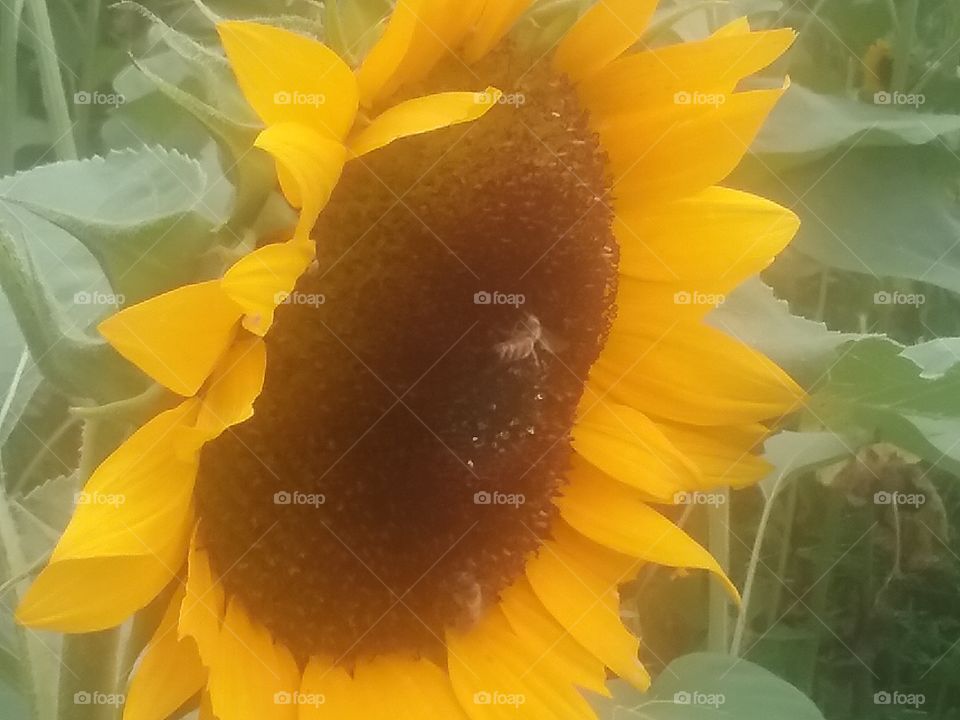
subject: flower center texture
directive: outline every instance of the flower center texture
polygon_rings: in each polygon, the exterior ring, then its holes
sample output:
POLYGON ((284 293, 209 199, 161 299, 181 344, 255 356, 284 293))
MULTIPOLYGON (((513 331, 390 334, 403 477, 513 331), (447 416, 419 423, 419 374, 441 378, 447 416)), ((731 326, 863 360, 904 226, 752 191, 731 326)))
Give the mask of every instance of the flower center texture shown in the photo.
POLYGON ((442 657, 445 629, 469 627, 523 571, 526 562, 549 534, 571 456, 571 430, 590 367, 598 357, 614 316, 618 249, 613 236, 605 158, 571 84, 542 61, 505 46, 469 69, 452 58, 409 95, 494 85, 505 92, 500 104, 478 121, 407 139, 350 162, 314 232, 318 259, 279 310, 266 340, 268 373, 252 419, 229 430, 203 449, 198 485, 199 539, 230 600, 237 601, 278 640, 302 662, 317 654, 345 664, 393 651, 442 657))

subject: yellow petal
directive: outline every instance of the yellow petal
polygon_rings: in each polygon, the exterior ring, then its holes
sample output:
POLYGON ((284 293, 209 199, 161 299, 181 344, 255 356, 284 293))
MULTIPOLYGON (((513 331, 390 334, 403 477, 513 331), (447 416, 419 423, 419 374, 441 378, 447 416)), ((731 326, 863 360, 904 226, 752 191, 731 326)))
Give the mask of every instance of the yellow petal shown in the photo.
POLYGON ((744 35, 750 33, 749 19, 745 16, 741 16, 723 25, 715 30, 710 37, 724 37, 744 35))
POLYGON ((532 0, 498 0, 485 3, 471 35, 467 39, 464 45, 463 55, 466 62, 471 64, 476 62, 494 48, 531 4, 532 0))
POLYGON ((618 203, 615 231, 620 242, 620 272, 642 280, 664 282, 708 279, 723 288, 733 289, 743 280, 765 268, 793 237, 799 225, 799 219, 789 210, 757 196, 727 188, 711 187, 694 196, 650 208, 631 206, 627 203, 618 203))
POLYGON ((620 620, 617 581, 626 581, 629 577, 612 578, 600 576, 590 564, 582 559, 600 551, 589 549, 589 541, 576 539, 572 530, 560 535, 561 540, 547 541, 537 556, 528 561, 526 575, 537 597, 569 634, 618 675, 641 689, 646 689, 651 681, 638 658, 639 640, 626 629, 620 620))
POLYGON ((692 425, 723 426, 752 423, 784 416, 798 409, 805 400, 804 392, 786 373, 763 355, 716 329, 696 323, 680 323, 664 334, 652 329, 634 334, 620 331, 615 325, 597 362, 591 371, 591 381, 608 392, 608 397, 646 414, 692 425))
POLYGON ((565 682, 569 682, 602 695, 609 696, 603 664, 567 633, 563 627, 551 616, 536 596, 525 577, 521 577, 502 594, 500 608, 509 622, 518 640, 535 659, 531 669, 548 674, 565 682))
POLYGON ((316 256, 315 244, 310 240, 295 238, 286 242, 266 245, 243 257, 227 271, 221 283, 224 292, 234 300, 246 313, 243 324, 246 329, 259 336, 264 336, 272 324, 276 307, 288 299, 298 280, 316 256))
POLYGON ((638 42, 656 7, 658 0, 598 0, 578 21, 559 44, 554 60, 557 67, 576 81, 586 78, 604 67, 638 42))
POLYGON ((181 605, 178 629, 178 638, 192 638, 196 645, 200 657, 204 665, 209 668, 215 662, 219 646, 220 629, 225 612, 225 601, 223 589, 213 575, 206 552, 196 546, 195 534, 189 548, 187 580, 185 586, 185 594, 181 605))
POLYGON ((358 686, 342 666, 336 666, 330 660, 313 657, 308 663, 304 671, 298 698, 298 720, 324 720, 331 718, 338 720, 364 720, 366 717, 368 698, 358 691, 358 686))
POLYGON ((367 712, 362 717, 366 720, 420 720, 424 718, 436 718, 446 720, 466 720, 466 716, 456 698, 447 674, 429 660, 387 655, 369 661, 358 663, 354 675, 354 692, 366 699, 367 712))
POLYGON ((770 431, 759 423, 732 426, 700 427, 663 421, 659 423, 660 429, 677 448, 700 468, 703 478, 702 491, 724 486, 740 488, 756 483, 769 473, 773 467, 756 453, 762 449, 763 441, 770 431))
POLYGON ((442 57, 452 53, 480 9, 476 0, 461 2, 453 0, 402 0, 397 3, 381 38, 366 56, 357 75, 362 103, 368 107, 391 95, 403 85, 422 79, 442 57))
POLYGON ((266 368, 266 352, 263 340, 255 336, 246 335, 237 339, 225 355, 213 373, 203 395, 196 426, 202 438, 206 440, 215 438, 228 427, 241 423, 253 415, 253 404, 262 389, 266 368))
POLYGON ((579 95, 593 117, 602 118, 646 108, 694 101, 708 94, 730 94, 741 79, 762 69, 779 57, 792 43, 796 35, 791 29, 777 29, 758 33, 726 35, 715 34, 704 40, 682 43, 627 55, 613 62, 578 87, 579 95))
POLYGON ((179 639, 177 631, 180 609, 184 596, 183 586, 178 586, 160 623, 147 646, 135 671, 127 693, 123 720, 165 720, 187 701, 201 690, 206 682, 206 673, 202 666, 195 643, 189 638, 179 639))
POLYGON ((273 643, 267 630, 253 622, 237 601, 229 603, 220 633, 218 653, 210 669, 209 690, 213 712, 219 720, 247 720, 251 718, 266 720, 295 720, 298 706, 293 702, 294 694, 300 686, 300 675, 292 655, 284 648, 273 643))
POLYGON ((703 548, 673 523, 642 501, 639 494, 622 484, 609 479, 601 473, 582 467, 579 471, 568 474, 568 482, 557 502, 563 518, 575 529, 594 541, 619 552, 648 561, 673 567, 705 569, 715 574, 736 602, 740 600, 737 591, 715 559, 703 548))
MULTIPOLYGON (((579 456, 620 481, 643 491, 653 498, 668 500, 678 491, 697 487, 700 481, 698 469, 674 447, 653 422, 636 409, 615 403, 610 397, 598 400, 596 393, 587 391, 581 404, 581 411, 573 430, 573 446, 579 456)), ((579 458, 574 458, 575 463, 580 462, 579 458)))
POLYGON ((17 620, 26 625, 65 632, 89 632, 117 625, 152 600, 173 578, 185 559, 192 517, 191 501, 198 463, 197 456, 185 460, 176 452, 180 434, 196 417, 197 401, 190 400, 154 418, 136 432, 99 466, 78 496, 75 513, 54 550, 49 563, 34 582, 17 611, 17 620))
POLYGON ((610 157, 610 171, 614 177, 614 195, 648 207, 663 201, 696 193, 722 180, 735 168, 747 151, 763 122, 786 88, 733 93, 703 104, 677 105, 659 114, 641 113, 618 116, 597 127, 603 145, 610 157))
POLYGON ((289 203, 301 211, 294 237, 303 241, 307 239, 320 213, 329 199, 340 177, 346 157, 346 149, 340 141, 325 138, 303 124, 293 123, 280 123, 270 126, 258 135, 254 145, 271 154, 277 162, 278 176, 282 190, 289 203))
POLYGON ((217 28, 232 68, 247 100, 265 124, 295 123, 304 125, 320 135, 336 140, 342 140, 354 122, 358 104, 358 92, 354 74, 337 54, 322 44, 299 34, 271 26, 246 21, 230 21, 217 24, 217 28))
POLYGON ((123 356, 165 387, 183 396, 193 396, 206 379, 234 336, 243 310, 221 290, 219 281, 210 281, 181 287, 120 311, 101 322, 98 328, 103 337, 123 356))
POLYGON ((595 715, 580 693, 569 683, 538 672, 535 663, 536 659, 517 638, 500 610, 492 607, 475 627, 468 631, 452 631, 448 633, 448 668, 454 691, 467 714, 474 720, 502 717, 514 717, 538 720, 545 718, 595 720, 595 715))
POLYGON ((446 92, 421 97, 401 103, 387 110, 376 118, 350 141, 350 150, 356 156, 360 156, 385 146, 397 139, 475 120, 481 117, 498 103, 501 93, 495 88, 489 87, 483 92, 446 92))

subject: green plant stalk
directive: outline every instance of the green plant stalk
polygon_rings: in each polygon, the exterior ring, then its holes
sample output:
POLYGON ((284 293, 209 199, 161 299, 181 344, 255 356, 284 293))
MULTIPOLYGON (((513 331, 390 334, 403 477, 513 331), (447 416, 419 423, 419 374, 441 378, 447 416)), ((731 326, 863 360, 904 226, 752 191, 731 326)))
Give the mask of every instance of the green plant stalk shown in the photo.
MULTIPOLYGON (((94 85, 95 54, 100 36, 100 16, 101 0, 87 0, 86 14, 84 20, 84 31, 87 41, 86 53, 80 73, 77 89, 88 91, 92 89, 94 85)), ((76 109, 77 129, 77 136, 82 147, 86 149, 91 140, 90 120, 91 116, 92 104, 78 105, 76 109)), ((84 152, 85 156, 93 153, 84 152)))
POLYGON ((782 538, 776 571, 776 576, 779 581, 774 584, 768 607, 766 627, 771 627, 776 621, 779 616, 779 609, 782 597, 783 583, 782 579, 786 573, 794 526, 798 494, 797 483, 792 483, 787 491, 787 506, 785 514, 785 521, 784 534, 782 538))
MULTIPOLYGON (((47 720, 56 716, 56 698, 52 692, 47 692, 40 672, 45 656, 51 652, 42 643, 38 636, 27 628, 16 625, 16 633, 22 652, 21 658, 22 662, 21 669, 23 686, 29 688, 30 700, 35 720, 47 720)), ((3 483, 0 481, 0 551, 0 573, 7 575, 11 574, 14 568, 23 568, 27 563, 17 534, 14 518, 10 512, 3 483)), ((16 584, 15 597, 17 604, 25 593, 30 582, 25 578, 16 584)))
POLYGON ((739 656, 742 651, 746 624, 750 605, 752 598, 762 546, 778 489, 784 477, 780 476, 768 496, 765 500, 756 532, 755 539, 748 562, 742 594, 741 604, 738 613, 730 648, 730 655, 739 656))
POLYGON ((916 24, 919 4, 919 0, 902 0, 901 13, 898 18, 896 44, 894 51, 893 73, 891 85, 894 91, 902 92, 906 91, 909 77, 911 53, 916 39, 916 24))
MULTIPOLYGON (((729 572, 730 564, 730 512, 729 508, 730 496, 729 490, 724 489, 723 494, 723 502, 710 508, 708 516, 708 545, 711 553, 725 572, 729 572)), ((717 582, 711 582, 709 588, 709 601, 708 650, 726 654, 730 636, 730 626, 728 610, 729 599, 724 588, 717 582)))
POLYGON ((12 4, 0 5, 0 15, 4 20, 0 25, 0 99, 0 138, 5 139, 0 144, 0 175, 11 174, 15 169, 15 145, 11 140, 14 136, 14 125, 17 119, 18 95, 17 64, 18 37, 21 18, 22 0, 14 0, 12 4))
MULTIPOLYGON (((123 652, 124 635, 122 626, 103 631, 81 634, 66 635, 63 641, 62 664, 72 672, 61 674, 59 693, 60 720, 117 720, 122 704, 97 703, 79 704, 75 701, 76 694, 100 692, 110 696, 119 693, 119 668, 123 652)), ((101 419, 86 419, 78 471, 81 483, 86 483, 99 461, 99 447, 104 429, 101 419)))
POLYGON ((54 133, 54 148, 60 160, 78 159, 73 130, 73 124, 68 110, 66 96, 49 15, 45 0, 26 0, 25 4, 26 14, 32 26, 35 37, 34 47, 40 72, 41 88, 48 118, 54 133))

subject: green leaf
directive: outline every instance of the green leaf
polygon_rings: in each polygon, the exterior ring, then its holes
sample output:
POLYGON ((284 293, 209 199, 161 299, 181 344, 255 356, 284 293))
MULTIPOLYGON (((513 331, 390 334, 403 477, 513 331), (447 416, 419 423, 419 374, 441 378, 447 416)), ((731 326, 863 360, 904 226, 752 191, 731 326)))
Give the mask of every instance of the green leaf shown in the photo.
POLYGON ((745 282, 729 295, 721 305, 708 316, 709 323, 764 353, 805 386, 816 382, 834 358, 838 348, 850 341, 867 336, 856 334, 831 331, 824 324, 792 314, 787 303, 775 297, 773 290, 756 277, 745 282))
POLYGON ((16 625, 13 620, 13 609, 26 590, 31 576, 37 571, 51 551, 66 524, 73 507, 75 494, 80 485, 76 476, 65 476, 47 482, 24 498, 8 497, 0 481, 0 587, 4 588, 0 596, 0 669, 4 655, 18 658, 17 674, 4 678, 7 685, 19 685, 23 690, 22 696, 28 698, 34 707, 36 718, 53 718, 59 672, 59 636, 35 633, 16 625))
POLYGON ((753 162, 740 178, 742 183, 793 208, 803 221, 792 247, 828 267, 884 278, 910 278, 960 293, 960 172, 960 158, 938 144, 912 147, 859 148, 774 175, 770 169, 753 162))
POLYGON ((130 396, 143 391, 147 380, 102 340, 91 339, 85 332, 85 328, 72 324, 37 272, 32 258, 25 252, 23 240, 17 240, 7 227, 0 225, 0 285, 11 305, 34 361, 41 371, 61 392, 72 398, 90 398, 102 402, 130 396))
MULTIPOLYGON (((930 361, 931 347, 908 349, 890 340, 871 338, 854 342, 841 350, 824 381, 811 396, 811 411, 833 428, 858 426, 884 440, 895 444, 954 474, 960 473, 960 376, 960 367, 952 365, 931 379, 924 364, 930 361), (923 359, 920 365, 916 360, 917 356, 923 359)), ((949 344, 956 344, 957 339, 951 339, 949 344)))
POLYGON ((613 701, 599 700, 600 718, 612 720, 718 720, 725 718, 740 720, 766 720, 773 718, 788 720, 823 720, 823 716, 813 702, 792 685, 756 664, 730 656, 711 653, 693 653, 676 659, 658 676, 646 694, 640 694, 621 681, 611 682, 614 693, 613 701))
POLYGON ((853 437, 846 437, 829 431, 798 432, 794 431, 782 431, 765 441, 763 457, 774 466, 770 474, 760 482, 760 487, 769 501, 788 486, 789 481, 797 477, 800 472, 831 463, 839 459, 853 455, 861 443, 853 437))
POLYGON ((83 243, 98 260, 122 303, 138 301, 194 279, 196 259, 213 244, 214 235, 211 230, 226 223, 227 212, 222 203, 210 203, 211 191, 206 174, 197 162, 175 151, 145 147, 137 150, 112 152, 103 158, 56 163, 39 167, 0 180, 0 204, 24 209, 66 231, 83 243))
POLYGON ((919 112, 887 104, 870 104, 839 96, 822 94, 794 83, 788 90, 769 116, 751 148, 754 153, 802 157, 776 158, 791 163, 804 162, 829 153, 837 148, 855 146, 859 148, 878 146, 921 145, 943 138, 944 142, 955 144, 960 136, 960 116, 919 112))

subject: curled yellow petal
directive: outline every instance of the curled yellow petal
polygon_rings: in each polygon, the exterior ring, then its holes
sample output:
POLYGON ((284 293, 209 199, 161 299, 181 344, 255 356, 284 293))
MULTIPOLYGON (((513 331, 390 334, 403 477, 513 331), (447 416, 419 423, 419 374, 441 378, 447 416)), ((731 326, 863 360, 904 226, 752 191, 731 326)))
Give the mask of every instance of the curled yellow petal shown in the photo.
POLYGON ((246 312, 243 322, 245 328, 256 335, 263 336, 270 329, 276 307, 287 299, 299 278, 306 270, 315 257, 315 246, 311 240, 295 238, 289 241, 264 246, 242 258, 228 270, 221 282, 223 289, 246 312))
POLYGON ((183 396, 193 396, 206 379, 234 336, 243 310, 221 289, 219 281, 210 281, 181 287, 127 308, 105 319, 98 327, 101 334, 118 352, 162 385, 183 396))
POLYGON ((271 154, 277 162, 279 182, 286 198, 291 205, 301 210, 295 237, 303 239, 307 238, 321 211, 329 199, 340 177, 346 157, 346 149, 341 142, 325 138, 304 124, 284 122, 270 126, 258 135, 254 145, 271 154))
POLYGON ((17 611, 17 620, 26 625, 65 632, 89 632, 115 626, 151 601, 173 578, 184 562, 192 520, 191 502, 198 462, 197 455, 184 459, 178 451, 179 437, 195 421, 198 402, 193 398, 149 421, 106 459, 94 473, 77 498, 77 508, 45 568, 28 591, 17 611))
POLYGON ((217 24, 217 29, 234 73, 247 100, 267 126, 279 123, 301 123, 318 134, 341 141, 354 122, 358 104, 358 91, 354 74, 338 55, 323 44, 293 32, 253 22, 231 21, 217 24))
POLYGON ((502 93, 497 88, 489 87, 484 92, 446 92, 421 97, 401 103, 387 110, 372 121, 369 126, 357 133, 350 143, 350 150, 357 157, 385 146, 397 139, 475 120, 481 117, 499 102, 502 93))

